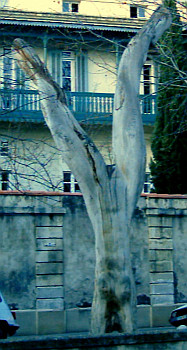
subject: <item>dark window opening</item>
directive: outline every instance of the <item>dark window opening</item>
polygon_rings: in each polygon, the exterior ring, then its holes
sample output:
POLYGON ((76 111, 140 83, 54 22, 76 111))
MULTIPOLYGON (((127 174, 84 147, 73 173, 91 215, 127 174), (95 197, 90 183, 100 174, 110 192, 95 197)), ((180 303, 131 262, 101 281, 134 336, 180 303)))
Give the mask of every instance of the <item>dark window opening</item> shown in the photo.
POLYGON ((144 80, 150 80, 150 75, 151 65, 144 65, 143 70, 143 72, 144 80))
POLYGON ((149 95, 150 93, 150 82, 144 82, 144 93, 145 95, 149 95))
POLYGON ((9 151, 8 142, 9 141, 1 141, 0 155, 3 156, 8 156, 9 151))
POLYGON ((78 183, 75 182, 75 192, 80 192, 80 189, 78 183))
POLYGON ((130 7, 130 17, 133 18, 137 18, 137 7, 131 6, 130 7))
POLYGON ((71 172, 64 172, 64 179, 63 177, 64 181, 65 182, 71 182, 71 172))
POLYGON ((2 171, 1 174, 1 190, 8 190, 9 184, 9 172, 7 171, 2 171))
POLYGON ((71 192, 71 183, 64 183, 64 192, 71 192))
POLYGON ((76 3, 72 3, 72 12, 78 12, 79 8, 78 4, 76 3))

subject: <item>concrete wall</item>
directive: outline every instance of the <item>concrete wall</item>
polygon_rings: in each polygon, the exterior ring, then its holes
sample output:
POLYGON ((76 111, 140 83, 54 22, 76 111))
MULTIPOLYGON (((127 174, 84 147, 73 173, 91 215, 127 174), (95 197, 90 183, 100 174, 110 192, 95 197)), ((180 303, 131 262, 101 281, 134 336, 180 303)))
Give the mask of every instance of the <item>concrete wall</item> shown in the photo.
POLYGON ((187 332, 171 330, 156 330, 158 331, 138 332, 131 334, 125 334, 121 335, 117 334, 108 334, 101 336, 79 335, 65 335, 25 337, 19 337, 12 339, 4 340, 0 340, 0 350, 17 350, 48 349, 52 350, 59 349, 71 349, 76 350, 85 349, 102 350, 106 349, 111 350, 178 350, 186 350, 187 342, 187 332))
MULTIPOLYGON (((22 193, 0 192, 0 232, 1 237, 0 254, 0 288, 11 308, 16 309, 18 321, 21 327, 17 334, 43 334, 88 331, 90 319, 90 308, 93 296, 95 255, 94 250, 94 234, 88 217, 82 195, 66 195, 55 193, 22 193)), ((137 290, 137 316, 139 328, 169 326, 168 319, 171 311, 177 306, 187 302, 187 282, 184 277, 187 273, 186 239, 187 215, 187 196, 168 196, 149 195, 140 198, 132 224, 132 237, 131 242, 132 262, 137 290)))

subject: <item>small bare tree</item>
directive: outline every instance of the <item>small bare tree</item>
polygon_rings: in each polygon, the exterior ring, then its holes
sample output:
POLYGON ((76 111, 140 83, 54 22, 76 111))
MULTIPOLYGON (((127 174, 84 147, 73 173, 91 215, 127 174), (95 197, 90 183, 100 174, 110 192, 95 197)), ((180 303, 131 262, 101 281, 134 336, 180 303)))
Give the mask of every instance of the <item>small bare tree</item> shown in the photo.
POLYGON ((108 169, 100 153, 92 141, 78 123, 67 106, 65 93, 53 80, 46 68, 30 46, 20 39, 14 40, 14 47, 20 67, 29 75, 36 85, 41 97, 42 110, 44 117, 58 148, 63 152, 63 158, 75 176, 83 194, 89 216, 91 220, 95 234, 96 263, 95 274, 95 288, 92 309, 92 322, 91 327, 93 333, 108 333, 113 331, 124 332, 131 332, 135 326, 134 319, 136 302, 135 289, 131 265, 130 246, 130 224, 135 206, 142 189, 144 180, 145 150, 142 121, 139 104, 139 85, 141 70, 146 58, 150 43, 154 44, 171 23, 171 16, 168 10, 161 6, 156 10, 151 18, 147 23, 131 41, 124 52, 120 63, 115 98, 113 129, 113 150, 115 161, 115 167, 108 169))

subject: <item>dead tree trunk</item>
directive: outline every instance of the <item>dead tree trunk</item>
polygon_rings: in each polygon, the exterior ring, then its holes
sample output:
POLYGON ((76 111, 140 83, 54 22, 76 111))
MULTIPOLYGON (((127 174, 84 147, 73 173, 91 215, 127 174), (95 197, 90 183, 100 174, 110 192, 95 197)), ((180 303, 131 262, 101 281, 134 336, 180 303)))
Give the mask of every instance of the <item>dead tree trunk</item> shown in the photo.
POLYGON ((132 273, 129 243, 129 226, 136 203, 142 189, 144 180, 145 149, 142 123, 139 104, 139 84, 141 70, 146 58, 150 43, 154 43, 171 23, 171 17, 168 11, 163 7, 159 7, 147 23, 131 41, 124 52, 120 64, 115 99, 113 130, 113 148, 116 166, 109 170, 100 153, 68 109, 64 92, 52 79, 49 73, 31 47, 19 38, 14 41, 14 48, 19 64, 35 83, 40 94, 43 114, 47 124, 58 148, 61 152, 63 158, 75 176, 83 194, 89 216, 91 220, 95 234, 96 263, 95 274, 95 288, 92 309, 92 333, 105 333, 114 331, 123 332, 132 332, 135 323, 133 319, 136 303, 134 283, 132 273))

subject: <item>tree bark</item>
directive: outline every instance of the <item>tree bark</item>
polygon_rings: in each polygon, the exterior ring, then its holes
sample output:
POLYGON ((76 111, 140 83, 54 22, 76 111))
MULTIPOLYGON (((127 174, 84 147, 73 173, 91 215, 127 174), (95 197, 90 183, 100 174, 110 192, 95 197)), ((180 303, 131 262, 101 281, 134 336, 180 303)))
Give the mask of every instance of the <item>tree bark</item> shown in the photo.
POLYGON ((135 326, 135 312, 136 304, 135 289, 131 266, 130 247, 130 224, 135 206, 142 189, 144 180, 145 154, 144 136, 139 104, 139 84, 141 70, 146 58, 150 43, 154 43, 171 23, 170 13, 163 7, 159 7, 147 23, 131 41, 125 51, 120 62, 115 99, 113 130, 113 148, 116 165, 112 168, 107 167, 101 155, 92 141, 78 123, 66 105, 66 100, 64 92, 52 79, 49 73, 31 47, 19 38, 14 41, 14 50, 19 64, 35 83, 40 94, 43 114, 56 144, 61 153, 63 158, 75 176, 83 194, 88 213, 92 223, 95 235, 96 262, 95 275, 95 288, 92 309, 92 317, 91 328, 93 333, 107 333, 115 331, 122 332, 131 332, 135 326))

